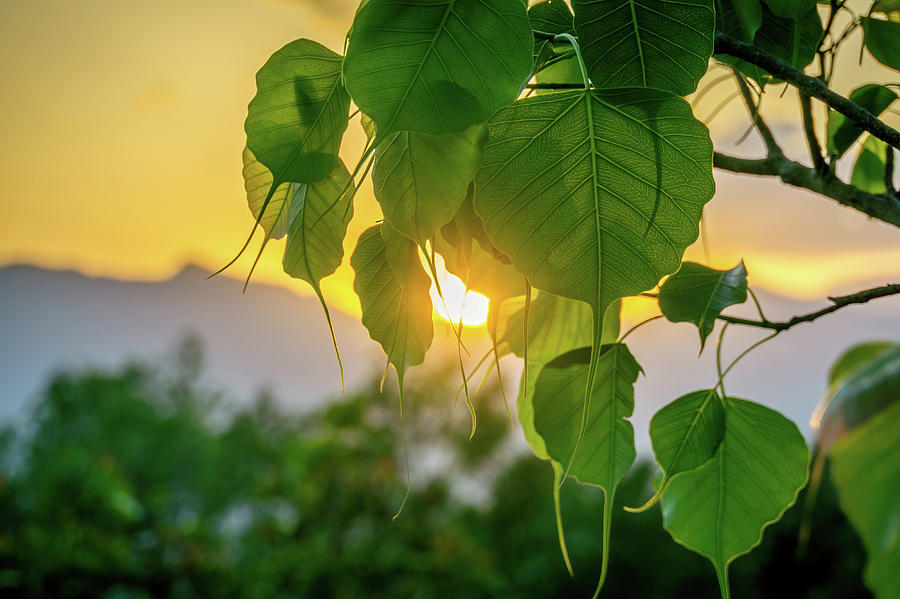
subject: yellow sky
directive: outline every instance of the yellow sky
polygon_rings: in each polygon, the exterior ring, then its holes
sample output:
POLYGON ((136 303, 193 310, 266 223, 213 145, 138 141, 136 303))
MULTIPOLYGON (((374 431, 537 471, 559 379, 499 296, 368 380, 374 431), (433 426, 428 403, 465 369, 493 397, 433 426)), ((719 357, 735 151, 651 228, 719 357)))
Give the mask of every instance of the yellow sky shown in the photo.
MULTIPOLYGON (((3 146, 0 233, 0 265, 23 262, 125 279, 165 279, 189 261, 213 270, 236 251, 252 223, 244 199, 240 168, 246 105, 254 92, 254 72, 275 49, 298 37, 311 37, 339 51, 353 10, 352 1, 254 0, 159 0, 154 3, 118 0, 6 0, 0 4, 0 78, 3 82, 0 107, 3 146)), ((898 278, 900 271, 900 232, 811 194, 743 177, 719 176, 719 190, 707 213, 714 266, 731 266, 743 257, 756 284, 794 297, 814 297, 898 278)), ((357 312, 348 259, 357 235, 379 216, 368 184, 359 195, 341 270, 323 283, 327 299, 344 310, 357 312)), ((728 146, 746 127, 744 108, 735 102, 712 122, 713 137, 734 153, 752 154, 759 149, 754 139, 736 148, 728 146)), ((768 94, 765 106, 773 108, 772 124, 790 148, 802 149, 795 124, 796 99, 791 95, 768 94)), ((890 79, 869 57, 859 69, 851 58, 838 69, 837 88, 845 93, 851 84, 890 79)), ((306 292, 305 283, 291 280, 280 271, 280 243, 272 243, 255 279, 306 292)), ((355 119, 344 145, 345 162, 355 163, 363 137, 355 119)), ((727 92, 724 87, 695 108, 699 117, 706 117, 727 92)), ((234 276, 245 274, 251 255, 234 266, 234 276)), ((695 246, 688 255, 699 259, 703 253, 695 246)))

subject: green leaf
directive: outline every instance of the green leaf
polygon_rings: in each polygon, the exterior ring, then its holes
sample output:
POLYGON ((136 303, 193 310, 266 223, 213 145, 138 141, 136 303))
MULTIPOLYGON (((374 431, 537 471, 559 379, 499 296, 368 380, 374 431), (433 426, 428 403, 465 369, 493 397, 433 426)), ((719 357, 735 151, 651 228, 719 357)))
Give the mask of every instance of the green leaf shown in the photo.
POLYGON ((273 54, 256 75, 257 92, 249 105, 245 128, 247 135, 247 146, 254 156, 271 171, 275 188, 284 182, 311 183, 324 179, 333 171, 337 162, 341 139, 349 121, 349 98, 341 82, 341 56, 311 40, 299 39, 288 44, 273 54))
POLYGON ((401 386, 406 368, 422 363, 433 338, 432 307, 429 291, 431 283, 420 262, 416 245, 398 233, 382 236, 382 224, 369 228, 363 233, 351 258, 351 264, 355 272, 354 289, 360 298, 363 324, 369 332, 371 338, 380 344, 397 371, 401 386))
POLYGON ((546 0, 531 6, 528 10, 528 17, 533 30, 556 34, 568 33, 575 36, 574 17, 568 5, 562 0, 546 0))
MULTIPOLYGON (((798 20, 782 18, 775 15, 764 5, 762 11, 762 24, 754 37, 754 44, 761 49, 785 61, 802 70, 815 58, 819 43, 824 33, 821 21, 816 10, 812 10, 798 20)), ((735 66, 745 75, 752 78, 761 85, 779 81, 762 69, 744 61, 738 60, 726 55, 715 55, 718 60, 735 66)))
POLYGON ((486 133, 484 126, 476 125, 462 133, 439 136, 405 131, 399 132, 378 147, 375 156, 373 179, 374 192, 386 219, 395 229, 421 245, 454 217, 466 196, 468 187, 478 168, 483 143, 486 133))
POLYGON ((893 13, 900 13, 900 0, 877 0, 872 8, 872 12, 890 15, 893 13))
POLYGON ((842 507, 862 539, 867 555, 865 582, 878 599, 893 599, 900 596, 900 535, 896 526, 900 519, 900 433, 900 402, 895 400, 891 406, 839 441, 831 450, 833 479, 840 495, 842 507))
MULTIPOLYGON (((601 347, 597 382, 592 392, 587 427, 579 449, 568 472, 582 483, 603 487, 610 494, 634 461, 635 455, 632 426, 625 418, 631 417, 634 405, 633 385, 641 369, 624 343, 601 347)), ((535 427, 545 442, 550 456, 562 464, 568 463, 576 447, 580 423, 580 410, 586 385, 591 347, 585 347, 565 353, 544 366, 537 378, 534 394, 535 427)))
POLYGON ((862 17, 861 22, 864 32, 864 42, 866 47, 875 59, 887 66, 896 70, 900 70, 900 46, 897 42, 900 37, 900 23, 876 19, 869 17, 862 17))
POLYGON ((634 404, 634 384, 641 369, 626 346, 619 343, 603 346, 598 353, 596 385, 591 389, 586 428, 582 431, 580 415, 585 387, 589 384, 592 349, 587 347, 571 351, 553 360, 542 369, 536 381, 533 398, 535 428, 543 439, 550 458, 561 464, 570 464, 568 472, 582 483, 601 487, 604 491, 603 560, 598 588, 602 587, 607 571, 612 506, 617 485, 630 468, 636 458, 633 427, 626 419, 632 415, 634 404))
POLYGON ((367 140, 370 144, 376 136, 376 126, 373 120, 364 113, 360 113, 360 123, 367 137, 367 140))
MULTIPOLYGON (((586 303, 541 291, 531 303, 528 315, 528 342, 527 353, 529 362, 541 365, 548 363, 554 358, 573 349, 591 345, 592 341, 592 310, 586 303)), ((501 342, 517 356, 524 358, 526 352, 524 335, 525 319, 524 301, 510 302, 508 313, 500 318, 502 322, 500 336, 501 342)))
POLYGON ((686 101, 657 90, 576 91, 523 99, 498 111, 488 123, 490 136, 484 151, 483 165, 476 178, 475 207, 492 242, 535 287, 588 303, 594 313, 593 344, 598 349, 604 311, 613 301, 654 287, 662 276, 676 270, 685 248, 697 238, 701 211, 715 189, 711 173, 712 148, 706 127, 694 118, 686 101))
POLYGON ((748 43, 752 43, 763 22, 762 6, 759 0, 716 0, 717 29, 721 31, 748 43))
POLYGON ((352 199, 354 188, 348 171, 340 159, 330 176, 316 183, 297 185, 287 211, 289 215, 289 228, 283 263, 284 271, 291 276, 309 282, 320 296, 319 285, 321 279, 333 273, 340 265, 343 255, 343 242, 349 222, 353 214, 352 199))
POLYGON ((712 0, 574 0, 575 24, 581 43, 582 52, 592 83, 599 88, 641 87, 661 89, 683 95, 693 92, 707 69, 713 46, 715 14, 712 0))
POLYGON ((887 189, 885 182, 885 162, 887 152, 894 151, 886 143, 870 135, 862 145, 854 166, 851 177, 851 185, 870 193, 877 194, 886 193, 887 189))
POLYGON ((344 71, 347 87, 355 103, 376 122, 380 134, 386 136, 404 130, 435 134, 457 133, 485 120, 500 107, 515 99, 532 69, 533 39, 524 3, 519 0, 412 0, 402 3, 391 0, 367 0, 357 11, 350 35, 344 71))
MULTIPOLYGON (((864 131, 838 111, 830 111, 827 123, 827 147, 829 154, 841 157, 864 131)), ((897 99, 897 93, 885 86, 876 84, 868 84, 857 88, 851 92, 849 99, 877 117, 897 99)))
POLYGON ((745 302, 747 297, 746 269, 742 261, 730 270, 716 270, 697 263, 685 262, 677 273, 668 278, 660 289, 658 300, 660 309, 667 319, 673 322, 690 322, 696 325, 699 331, 702 351, 706 339, 714 327, 717 318, 726 307, 745 302))
POLYGON ((844 353, 831 370, 828 391, 813 416, 813 422, 819 423, 818 445, 826 450, 837 440, 892 404, 900 398, 900 344, 877 342, 857 345, 844 353))
POLYGON ((719 578, 723 597, 728 597, 728 566, 735 558, 748 552, 760 543, 764 527, 777 521, 794 502, 807 480, 810 454, 802 435, 792 422, 773 410, 746 400, 725 398, 725 433, 713 458, 701 467, 678 474, 671 479, 662 496, 663 524, 675 541, 711 560, 719 578))
POLYGON ((507 257, 502 255, 491 245, 484 231, 480 218, 475 214, 470 193, 463 202, 453 220, 443 226, 440 234, 434 237, 435 249, 444 258, 445 268, 463 281, 467 288, 489 297, 491 311, 497 314, 502 303, 507 299, 524 294, 526 283, 524 277, 511 266, 507 257))
POLYGON ((245 147, 242 153, 244 183, 247 196, 248 205, 254 218, 259 220, 268 238, 279 239, 287 233, 289 222, 289 213, 286 209, 289 205, 294 192, 292 183, 284 183, 276 188, 270 199, 264 215, 260 219, 260 214, 271 189, 273 180, 271 172, 263 164, 256 160, 251 151, 245 147))
POLYGON ((650 435, 654 453, 666 479, 670 479, 677 474, 698 468, 713 458, 725 434, 725 410, 723 401, 714 389, 689 393, 673 401, 655 414, 650 423, 650 435))
POLYGON ((765 3, 776 16, 792 19, 798 19, 815 9, 817 4, 815 0, 764 0, 765 3))

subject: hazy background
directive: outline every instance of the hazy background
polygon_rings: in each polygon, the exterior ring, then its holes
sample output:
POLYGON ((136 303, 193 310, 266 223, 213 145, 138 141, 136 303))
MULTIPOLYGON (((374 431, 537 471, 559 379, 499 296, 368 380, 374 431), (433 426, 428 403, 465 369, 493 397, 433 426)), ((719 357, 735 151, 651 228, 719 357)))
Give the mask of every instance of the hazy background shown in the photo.
MULTIPOLYGON (((37 389, 42 377, 57 366, 117 362, 126 356, 160 354, 189 329, 207 339, 211 375, 239 395, 246 390, 269 387, 288 405, 307 408, 339 388, 324 321, 305 284, 283 275, 280 266, 281 243, 271 243, 245 296, 231 277, 243 277, 252 256, 246 256, 222 278, 206 281, 203 276, 231 258, 251 226, 241 180, 242 125, 257 69, 273 51, 294 38, 311 37, 339 51, 355 4, 350 1, 263 0, 130 2, 103 0, 29 2, 8 0, 0 4, 0 108, 3 145, 0 238, 0 368, 0 415, 10 415, 37 389)), ((824 297, 894 280, 900 275, 900 238, 896 229, 870 220, 829 200, 770 181, 717 173, 718 192, 705 213, 713 266, 728 267, 743 259, 771 317, 785 317, 823 305, 824 297)), ((827 367, 842 350, 857 341, 900 337, 900 300, 894 298, 844 310, 819 322, 790 331, 748 359, 727 378, 728 391, 777 407, 803 425, 824 389, 827 367)), ((690 326, 653 323, 630 339, 648 376, 639 382, 635 423, 642 445, 650 414, 678 394, 714 382, 710 350, 698 362, 696 333, 690 326)), ((352 291, 352 272, 347 261, 324 284, 324 294, 337 313, 337 335, 345 358, 348 386, 358 385, 381 367, 381 356, 357 321, 359 305, 352 291)), ((735 99, 709 123, 721 150, 753 157, 761 150, 755 134, 736 146, 748 123, 743 106, 735 99)), ((790 154, 802 159, 796 96, 777 89, 763 99, 771 124, 790 154)), ((849 51, 835 73, 837 91, 889 76, 867 56, 859 67, 849 51)), ((357 235, 380 216, 368 184, 362 187, 344 253, 351 253, 357 235)), ((357 120, 352 121, 343 149, 346 163, 357 161, 363 136, 357 120)), ((732 90, 723 83, 694 107, 704 120, 732 90)), ((750 331, 730 333, 725 354, 733 355, 756 335, 750 331)), ((625 310, 626 325, 650 314, 649 304, 632 301, 625 310)), ((514 360, 508 360, 509 386, 515 386, 514 360)), ((700 260, 703 252, 695 245, 687 255, 700 260)), ((888 113, 887 121, 898 124, 897 113, 888 113)))

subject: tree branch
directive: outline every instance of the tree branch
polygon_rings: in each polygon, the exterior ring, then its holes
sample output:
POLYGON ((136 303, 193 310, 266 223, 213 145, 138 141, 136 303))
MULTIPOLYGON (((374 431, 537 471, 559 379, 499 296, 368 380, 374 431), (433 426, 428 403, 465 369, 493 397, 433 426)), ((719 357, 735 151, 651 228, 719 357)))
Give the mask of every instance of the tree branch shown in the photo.
POLYGON ((731 323, 768 329, 779 332, 805 322, 811 322, 846 306, 856 304, 865 303, 874 299, 900 294, 900 284, 887 284, 883 286, 858 292, 853 294, 828 298, 832 303, 832 305, 811 313, 793 317, 786 321, 772 322, 763 320, 759 321, 723 315, 717 316, 721 320, 731 323))
POLYGON ((895 148, 900 149, 900 132, 890 127, 862 107, 829 89, 825 83, 819 79, 810 77, 783 60, 751 44, 747 44, 717 30, 715 34, 715 52, 734 56, 762 68, 776 77, 792 84, 802 93, 815 97, 842 114, 855 124, 895 148))
POLYGON ((808 147, 814 168, 819 174, 824 175, 828 174, 828 167, 824 160, 821 148, 815 132, 812 112, 810 96, 800 91, 799 95, 801 107, 802 120, 808 147))
POLYGON ((771 131, 763 119, 759 111, 759 107, 755 101, 749 88, 741 73, 736 68, 732 68, 735 77, 740 91, 753 123, 759 132, 764 142, 767 149, 767 156, 772 157, 783 156, 783 152, 777 143, 771 131))
POLYGON ((845 183, 833 176, 822 176, 813 169, 782 156, 759 159, 746 159, 722 154, 717 152, 714 156, 713 164, 716 168, 742 174, 769 176, 776 176, 789 185, 809 190, 835 200, 841 204, 850 207, 878 220, 900 227, 900 200, 891 193, 873 194, 845 183))

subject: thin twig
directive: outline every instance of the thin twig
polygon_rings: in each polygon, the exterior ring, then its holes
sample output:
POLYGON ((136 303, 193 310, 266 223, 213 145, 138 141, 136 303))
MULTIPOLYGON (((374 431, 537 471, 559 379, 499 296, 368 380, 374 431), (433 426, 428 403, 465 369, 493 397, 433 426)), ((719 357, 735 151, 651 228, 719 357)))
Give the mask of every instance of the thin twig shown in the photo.
POLYGON ((719 315, 719 319, 729 323, 769 329, 778 332, 783 331, 802 323, 811 322, 846 306, 856 304, 865 303, 874 299, 900 294, 900 284, 887 284, 883 286, 858 292, 850 295, 831 297, 827 298, 832 302, 831 306, 803 315, 795 316, 786 321, 773 322, 769 321, 759 321, 724 315, 719 315))
POLYGON ((781 80, 791 83, 800 91, 825 102, 828 106, 846 116, 851 122, 894 147, 900 149, 900 132, 887 125, 870 112, 848 99, 834 92, 820 79, 808 76, 798 69, 781 59, 753 45, 738 40, 717 30, 715 37, 715 51, 742 59, 765 70, 781 80))

